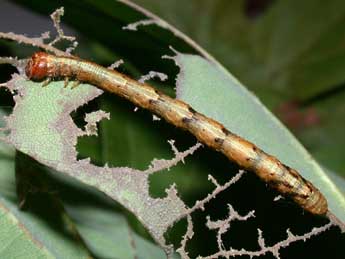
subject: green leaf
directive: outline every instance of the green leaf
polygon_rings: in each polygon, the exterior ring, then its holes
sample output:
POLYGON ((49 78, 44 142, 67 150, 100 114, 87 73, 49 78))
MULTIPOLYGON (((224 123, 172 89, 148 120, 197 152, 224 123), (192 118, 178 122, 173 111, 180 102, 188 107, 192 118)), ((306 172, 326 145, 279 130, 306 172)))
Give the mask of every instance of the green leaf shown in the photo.
POLYGON ((46 217, 49 213, 49 206, 45 206, 45 212, 40 210, 40 217, 29 211, 21 211, 17 208, 14 181, 14 155, 13 150, 0 143, 0 165, 1 169, 0 180, 0 246, 0 257, 3 258, 90 258, 89 252, 82 246, 80 242, 73 238, 66 229, 63 233, 56 231, 53 226, 60 227, 58 222, 50 222, 50 224, 46 221, 46 217))
POLYGON ((326 7, 322 1, 309 0, 301 2, 297 1, 275 1, 266 7, 262 6, 258 17, 252 18, 246 12, 247 3, 243 0, 237 1, 209 1, 192 0, 181 6, 180 1, 168 0, 164 1, 144 0, 135 0, 133 1, 157 14, 191 37, 207 49, 247 86, 266 97, 265 91, 277 91, 270 93, 277 98, 281 98, 287 95, 292 97, 309 98, 323 91, 328 90, 345 81, 344 71, 345 65, 344 57, 345 51, 342 44, 345 33, 343 26, 345 15, 345 3, 340 0, 335 0, 326 7))
MULTIPOLYGON (((5 145, 0 143, 0 166, 1 170, 0 179, 0 237, 1 241, 0 252, 0 258, 89 258, 89 254, 75 240, 71 239, 63 228, 54 228, 57 219, 46 219, 42 213, 36 213, 40 210, 48 210, 47 201, 41 200, 40 204, 33 204, 31 199, 26 202, 26 207, 29 211, 34 210, 34 212, 22 211, 17 208, 17 200, 15 192, 14 165, 14 154, 12 149, 5 145)), ((141 259, 160 258, 166 258, 162 249, 141 237, 132 230, 124 216, 116 211, 114 206, 105 196, 86 186, 67 177, 57 177, 56 171, 53 178, 54 188, 50 192, 60 193, 67 215, 85 243, 89 251, 98 258, 132 258, 139 255, 141 259), (76 197, 80 197, 81 204, 75 203, 76 197)), ((40 179, 48 177, 42 167, 36 167, 36 177, 40 179)), ((32 167, 33 162, 25 160, 26 168, 32 167)), ((39 193, 35 195, 42 196, 47 195, 47 193, 39 193)))
POLYGON ((93 253, 99 258, 118 258, 129 259, 138 256, 143 259, 160 258, 166 258, 165 254, 162 249, 141 237, 132 230, 131 229, 125 217, 121 214, 117 213, 113 210, 109 210, 95 206, 90 206, 86 205, 82 206, 67 206, 67 212, 77 223, 77 227, 86 244, 93 253))
POLYGON ((5 201, 1 199, 0 202, 0 215, 1 219, 0 223, 1 231, 1 237, 0 256, 4 258, 27 258, 28 256, 32 258, 55 258, 45 249, 41 249, 42 245, 31 237, 25 227, 23 227, 20 221, 12 214, 8 205, 5 201), (22 249, 18 249, 19 246, 22 249))
MULTIPOLYGON (((96 166, 90 163, 89 159, 77 160, 76 142, 78 137, 88 134, 74 124, 70 116, 73 110, 101 94, 101 90, 83 83, 78 89, 65 88, 62 82, 52 82, 48 87, 42 88, 41 83, 35 83, 16 76, 10 84, 21 96, 16 99, 16 104, 11 115, 7 119, 7 126, 11 131, 6 138, 8 142, 12 143, 17 149, 44 164, 73 177, 84 183, 92 186, 105 193, 128 209, 140 219, 142 224, 149 230, 153 237, 162 247, 166 244, 163 235, 166 231, 186 210, 185 205, 177 195, 173 186, 166 191, 166 197, 160 199, 152 198, 149 194, 148 178, 150 173, 145 171, 141 171, 127 167, 120 167, 96 166), (164 217, 164 222, 159 220, 164 217)), ((105 117, 105 112, 97 111, 94 115, 97 122, 105 117)))
POLYGON ((160 258, 166 258, 165 253, 161 248, 149 241, 143 238, 134 232, 128 221, 123 214, 124 214, 112 200, 94 188, 86 185, 72 178, 60 175, 56 172, 52 171, 48 174, 54 181, 54 187, 59 191, 61 200, 68 215, 76 226, 80 235, 88 248, 96 258, 120 258, 127 259, 138 257, 143 259, 160 258))
POLYGON ((341 177, 337 174, 329 170, 325 169, 324 169, 327 173, 328 175, 337 186, 339 191, 341 192, 344 197, 345 195, 345 179, 342 177, 341 177))
POLYGON ((317 161, 321 161, 326 167, 331 167, 333 172, 338 173, 340 177, 345 177, 345 169, 343 148, 345 145, 344 131, 345 133, 345 91, 338 90, 340 91, 335 91, 333 95, 314 103, 314 109, 320 117, 320 124, 301 133, 298 135, 302 138, 305 145, 310 150, 317 161))

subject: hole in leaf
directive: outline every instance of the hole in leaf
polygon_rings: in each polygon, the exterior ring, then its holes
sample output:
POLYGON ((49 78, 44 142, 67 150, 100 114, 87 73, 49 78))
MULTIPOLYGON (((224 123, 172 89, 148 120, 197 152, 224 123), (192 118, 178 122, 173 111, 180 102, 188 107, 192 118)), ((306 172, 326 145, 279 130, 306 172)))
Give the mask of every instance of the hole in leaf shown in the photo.
POLYGON ((95 111, 100 109, 106 112, 110 113, 110 120, 103 119, 98 124, 98 136, 86 136, 78 138, 78 143, 77 147, 78 155, 78 159, 86 158, 90 157, 93 164, 102 166, 106 163, 111 167, 124 166, 142 170, 147 169, 154 158, 168 158, 173 156, 167 141, 171 133, 172 127, 163 121, 157 122, 153 122, 151 113, 143 109, 139 109, 135 112, 135 106, 127 101, 113 95, 105 93, 99 98, 96 106, 85 106, 78 110, 74 115, 76 124, 82 128, 85 126, 84 116, 86 107, 88 112, 95 111))

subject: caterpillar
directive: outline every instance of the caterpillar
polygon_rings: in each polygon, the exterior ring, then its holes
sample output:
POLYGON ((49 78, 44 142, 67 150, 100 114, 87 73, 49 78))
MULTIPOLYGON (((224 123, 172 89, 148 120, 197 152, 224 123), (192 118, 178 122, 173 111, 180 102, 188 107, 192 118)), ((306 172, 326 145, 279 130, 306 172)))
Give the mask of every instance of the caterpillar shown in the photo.
POLYGON ((26 75, 29 80, 38 81, 56 79, 74 79, 80 82, 86 82, 102 89, 120 96, 132 102, 137 106, 147 109, 163 118, 168 122, 191 133, 202 143, 222 153, 230 160, 234 162, 244 169, 254 172, 260 178, 268 184, 271 188, 275 189, 283 195, 289 197, 305 210, 315 215, 323 215, 327 213, 328 209, 327 200, 317 188, 310 182, 302 177, 297 171, 282 163, 275 157, 266 153, 255 145, 228 130, 220 123, 196 111, 189 105, 179 100, 170 97, 152 87, 147 84, 138 82, 114 70, 110 70, 92 62, 82 60, 75 57, 56 56, 43 52, 38 52, 33 54, 27 63, 25 70, 26 75))

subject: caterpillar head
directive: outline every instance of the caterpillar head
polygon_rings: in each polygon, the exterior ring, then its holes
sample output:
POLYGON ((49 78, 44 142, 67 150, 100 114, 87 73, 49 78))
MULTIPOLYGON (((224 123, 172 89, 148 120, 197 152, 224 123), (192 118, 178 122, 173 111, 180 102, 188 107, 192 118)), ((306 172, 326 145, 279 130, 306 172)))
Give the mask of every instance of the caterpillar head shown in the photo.
POLYGON ((44 52, 37 52, 32 55, 25 68, 25 72, 28 79, 36 81, 44 80, 43 79, 50 76, 49 69, 49 62, 48 64, 49 58, 49 54, 48 54, 44 52))

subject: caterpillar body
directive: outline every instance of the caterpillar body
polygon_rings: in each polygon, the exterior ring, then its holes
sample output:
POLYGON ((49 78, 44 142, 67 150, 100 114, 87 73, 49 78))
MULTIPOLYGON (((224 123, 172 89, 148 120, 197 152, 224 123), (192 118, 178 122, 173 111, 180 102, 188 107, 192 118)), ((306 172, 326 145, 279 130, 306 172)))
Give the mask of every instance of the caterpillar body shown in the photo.
POLYGON ((327 213, 328 209, 327 201, 321 193, 312 183, 305 179, 295 170, 285 165, 273 156, 266 153, 252 143, 231 132, 218 122, 196 111, 189 105, 179 100, 170 97, 160 92, 147 84, 140 83, 116 71, 105 68, 92 62, 85 61, 78 58, 51 55, 44 52, 37 52, 29 59, 25 70, 27 77, 31 80, 39 81, 45 79, 70 78, 89 83, 106 91, 111 92, 131 101, 135 105, 149 110, 163 118, 168 122, 193 134, 199 141, 216 150, 221 152, 230 160, 236 163, 241 167, 253 172, 264 181, 283 195, 288 196, 304 209, 309 212, 316 215, 323 215, 327 213))

